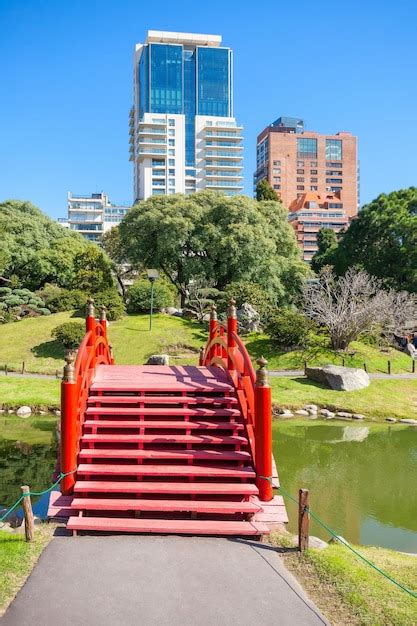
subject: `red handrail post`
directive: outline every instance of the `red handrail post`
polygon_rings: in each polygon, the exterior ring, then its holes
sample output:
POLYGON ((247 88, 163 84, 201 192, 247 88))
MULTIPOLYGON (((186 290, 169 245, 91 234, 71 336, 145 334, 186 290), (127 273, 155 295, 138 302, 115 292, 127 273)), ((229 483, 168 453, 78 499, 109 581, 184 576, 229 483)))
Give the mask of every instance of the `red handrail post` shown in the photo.
MULTIPOLYGON (((66 362, 64 369, 64 374, 61 385, 61 454, 60 469, 62 473, 72 472, 77 466, 77 452, 78 438, 77 421, 78 399, 78 387, 75 378, 75 371, 74 366, 75 354, 68 352, 65 358, 66 362)), ((76 473, 71 473, 63 478, 61 482, 61 492, 67 495, 72 493, 76 478, 76 473)))
POLYGON ((271 388, 268 382, 267 371, 265 368, 267 361, 262 357, 256 361, 260 366, 256 373, 255 396, 255 464, 257 477, 256 481, 259 491, 259 499, 262 501, 269 501, 273 498, 272 475, 272 407, 271 388))
MULTIPOLYGON (((217 336, 218 327, 217 310, 215 305, 213 304, 211 308, 210 316, 209 329, 209 342, 211 343, 217 336)), ((212 358, 216 357, 216 345, 211 346, 208 357, 209 357, 209 365, 212 358)))
POLYGON ((227 312, 227 366, 229 371, 233 371, 235 367, 231 356, 236 346, 236 343, 233 334, 237 334, 237 327, 236 304, 235 300, 231 299, 229 305, 227 312))
MULTIPOLYGON (((97 323, 95 318, 94 301, 90 298, 87 305, 86 324, 86 332, 92 331, 87 345, 93 347, 95 343, 96 333, 96 327, 97 323)), ((92 369, 95 369, 95 354, 92 359, 91 364, 92 369)))

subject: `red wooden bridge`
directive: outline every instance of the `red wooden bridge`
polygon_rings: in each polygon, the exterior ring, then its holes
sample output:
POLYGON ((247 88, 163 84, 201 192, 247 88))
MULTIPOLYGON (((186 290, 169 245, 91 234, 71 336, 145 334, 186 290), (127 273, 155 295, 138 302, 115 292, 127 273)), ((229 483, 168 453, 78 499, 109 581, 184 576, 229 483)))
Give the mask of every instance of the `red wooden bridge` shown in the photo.
POLYGON ((75 534, 79 531, 257 536, 268 533, 271 525, 288 522, 282 497, 272 495, 278 479, 272 455, 272 420, 271 395, 264 359, 258 361, 259 369, 255 372, 246 349, 237 332, 236 311, 233 300, 229 306, 226 326, 219 324, 214 306, 210 318, 210 333, 206 347, 201 349, 199 366, 116 366, 107 337, 107 322, 104 308, 100 320, 96 320, 92 300, 87 309, 85 337, 79 348, 76 360, 70 354, 66 359, 61 394, 61 432, 60 471, 68 474, 61 482, 62 495, 52 494, 48 515, 68 517, 67 528, 75 534))

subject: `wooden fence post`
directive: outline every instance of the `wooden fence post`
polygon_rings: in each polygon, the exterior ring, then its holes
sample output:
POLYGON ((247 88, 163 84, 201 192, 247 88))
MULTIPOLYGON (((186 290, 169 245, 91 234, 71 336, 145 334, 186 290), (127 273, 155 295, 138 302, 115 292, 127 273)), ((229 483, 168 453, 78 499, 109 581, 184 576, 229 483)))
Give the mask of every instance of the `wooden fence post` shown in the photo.
POLYGON ((412 363, 412 373, 415 373, 415 361, 413 358, 412 363))
POLYGON ((5 372, 6 377, 8 374, 8 368, 7 364, 5 364, 4 370, 5 372))
POLYGON ((308 509, 309 503, 309 491, 306 489, 299 489, 299 506, 298 529, 298 548, 301 553, 306 549, 308 549, 309 543, 309 523, 310 517, 308 509))
POLYGON ((388 360, 388 375, 391 375, 391 361, 388 360))
POLYGON ((30 496, 30 491, 29 486, 22 486, 21 489, 23 497, 22 505, 24 513, 25 533, 26 541, 28 542, 33 541, 34 537, 34 520, 30 496))
POLYGON ((25 372, 25 363, 23 360, 22 365, 22 369, 21 373, 24 374, 25 372))
POLYGON ((267 370, 265 368, 267 361, 262 357, 256 361, 260 366, 256 373, 255 396, 255 465, 257 477, 256 482, 259 492, 259 499, 262 501, 269 501, 273 498, 272 475, 272 409, 271 388, 268 382, 267 370))

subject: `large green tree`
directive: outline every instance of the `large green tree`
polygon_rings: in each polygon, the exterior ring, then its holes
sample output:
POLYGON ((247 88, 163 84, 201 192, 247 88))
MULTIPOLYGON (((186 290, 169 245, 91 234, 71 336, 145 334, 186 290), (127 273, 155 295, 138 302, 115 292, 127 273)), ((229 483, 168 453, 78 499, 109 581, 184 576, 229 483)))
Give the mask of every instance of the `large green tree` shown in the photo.
POLYGON ((321 228, 317 235, 318 250, 314 255, 312 259, 311 266, 313 270, 318 273, 321 269, 327 265, 332 265, 334 254, 337 247, 337 239, 335 231, 329 228, 321 228))
MULTIPOLYGON (((0 273, 6 285, 11 280, 20 286, 35 290, 49 282, 64 287, 72 287, 79 284, 77 279, 83 274, 82 265, 86 261, 87 268, 92 270, 92 256, 95 256, 96 266, 100 271, 105 263, 105 254, 94 244, 90 243, 79 234, 64 228, 41 212, 37 207, 26 201, 8 200, 0 204, 0 234, 1 240, 0 273)), ((83 288, 88 288, 84 280, 83 288)))
POLYGON ((353 220, 345 233, 341 235, 339 243, 331 259, 337 273, 342 274, 351 266, 357 266, 365 270, 369 273, 383 280, 385 284, 395 289, 417 292, 417 188, 412 187, 387 194, 382 194, 361 210, 357 218, 353 220))
POLYGON ((266 179, 262 179, 257 183, 256 188, 256 199, 259 201, 278 201, 278 197, 275 191, 266 179))
POLYGON ((257 202, 245 196, 230 196, 206 191, 186 196, 182 195, 153 197, 140 203, 131 209, 120 225, 120 235, 126 256, 132 264, 161 269, 176 286, 184 304, 191 280, 205 280, 221 292, 232 281, 246 280, 256 282, 275 294, 279 301, 292 298, 299 290, 306 272, 305 266, 301 260, 294 233, 287 221, 287 211, 277 202, 257 202))

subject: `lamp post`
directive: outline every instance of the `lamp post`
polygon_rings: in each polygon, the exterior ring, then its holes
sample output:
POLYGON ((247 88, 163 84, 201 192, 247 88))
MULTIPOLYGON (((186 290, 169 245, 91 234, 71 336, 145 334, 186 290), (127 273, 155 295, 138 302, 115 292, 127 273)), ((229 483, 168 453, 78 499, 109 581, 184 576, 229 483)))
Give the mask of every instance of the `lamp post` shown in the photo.
POLYGON ((153 308, 154 286, 154 282, 159 278, 159 274, 158 270, 154 269, 147 269, 147 275, 151 285, 151 293, 150 312, 149 327, 149 331, 153 330, 152 329, 152 322, 153 308))

